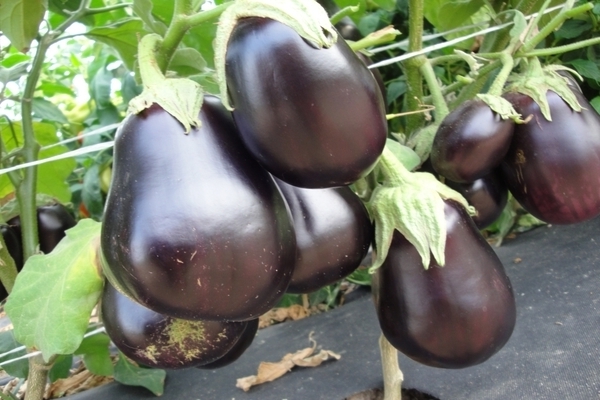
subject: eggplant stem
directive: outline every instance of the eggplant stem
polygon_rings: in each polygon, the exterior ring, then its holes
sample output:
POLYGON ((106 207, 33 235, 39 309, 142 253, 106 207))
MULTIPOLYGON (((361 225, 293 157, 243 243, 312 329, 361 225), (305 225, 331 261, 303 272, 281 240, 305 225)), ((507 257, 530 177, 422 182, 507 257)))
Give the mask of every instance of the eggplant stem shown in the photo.
POLYGON ((397 350, 388 341, 382 333, 379 339, 379 345, 382 365, 384 386, 384 395, 383 400, 401 400, 402 396, 401 392, 403 380, 403 374, 399 366, 397 350))

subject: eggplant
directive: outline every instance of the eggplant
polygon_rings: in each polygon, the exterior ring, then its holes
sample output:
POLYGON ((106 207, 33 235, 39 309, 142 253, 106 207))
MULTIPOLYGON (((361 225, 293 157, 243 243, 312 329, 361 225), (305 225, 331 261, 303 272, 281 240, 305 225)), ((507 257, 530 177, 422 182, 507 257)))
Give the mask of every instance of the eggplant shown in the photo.
MULTIPOLYGON (((62 239, 66 235, 65 231, 75 226, 77 222, 73 216, 65 206, 59 203, 56 203, 37 207, 37 217, 38 229, 39 249, 45 254, 50 253, 62 239)), ((12 226, 19 237, 21 237, 21 224, 20 217, 17 216, 7 221, 8 225, 12 226)))
POLYGON ((497 114, 491 110, 489 106, 481 100, 475 99, 463 103, 444 118, 441 123, 434 138, 430 155, 432 166, 437 173, 452 181, 462 183, 470 183, 489 174, 501 163, 509 148, 514 130, 514 123, 511 119, 504 120, 497 114))
POLYGON ((384 100, 374 76, 341 37, 332 47, 319 49, 308 43, 291 28, 279 22, 266 18, 251 17, 238 20, 227 45, 225 69, 229 94, 234 108, 233 115, 243 141, 255 158, 274 176, 294 186, 310 188, 321 188, 348 185, 370 172, 384 148, 387 132, 384 100))
POLYGON ((415 361, 429 366, 443 368, 464 368, 484 362, 501 349, 510 338, 516 322, 516 306, 511 284, 501 262, 491 247, 480 234, 474 223, 461 205, 452 201, 445 201, 447 237, 445 249, 445 264, 442 268, 433 260, 426 270, 418 252, 401 233, 395 230, 388 255, 383 264, 374 274, 372 287, 377 314, 381 329, 388 341, 397 349, 415 361))
POLYGON ((227 353, 216 360, 215 361, 197 366, 200 369, 215 369, 224 367, 236 361, 248 348, 252 343, 256 335, 259 325, 259 318, 246 322, 246 327, 239 338, 233 346, 227 353))
POLYGON ((457 191, 476 209, 477 213, 472 218, 478 228, 483 229, 493 223, 501 214, 508 201, 508 189, 501 178, 498 170, 494 170, 493 172, 471 183, 458 183, 446 180, 445 184, 457 191))
POLYGON ((336 282, 352 273, 361 263, 368 251, 374 235, 373 227, 368 212, 359 197, 349 187, 314 189, 298 188, 277 179, 275 180, 291 210, 296 235, 297 249, 297 259, 287 293, 309 293, 336 282))
POLYGON ((129 115, 117 131, 114 145, 113 178, 107 198, 101 236, 104 274, 118 290, 155 312, 182 319, 243 321, 256 318, 275 306, 285 291, 291 278, 296 256, 295 234, 289 210, 272 178, 250 155, 239 138, 230 114, 216 97, 206 95, 199 117, 203 125, 187 134, 179 122, 156 104, 136 115, 129 115))
POLYGON ((526 211, 543 221, 554 224, 571 224, 588 220, 600 214, 600 117, 580 91, 572 87, 573 92, 584 110, 576 112, 556 93, 549 90, 546 94, 551 113, 552 121, 546 120, 536 102, 527 95, 516 93, 508 93, 504 95, 524 118, 531 117, 527 123, 516 126, 514 136, 509 150, 501 165, 502 177, 511 193, 526 211))
POLYGON ((195 321, 178 319, 157 313, 130 299, 116 290, 110 283, 106 282, 101 299, 101 317, 107 334, 118 349, 129 358, 134 361, 149 367, 172 369, 181 369, 214 362, 227 354, 240 339, 246 330, 253 322, 195 321))

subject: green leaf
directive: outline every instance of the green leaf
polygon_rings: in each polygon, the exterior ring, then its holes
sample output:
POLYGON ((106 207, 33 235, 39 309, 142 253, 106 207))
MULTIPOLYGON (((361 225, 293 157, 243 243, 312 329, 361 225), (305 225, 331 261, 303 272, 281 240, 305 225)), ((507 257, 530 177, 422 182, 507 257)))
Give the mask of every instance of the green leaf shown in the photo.
POLYGON ((159 20, 156 20, 152 14, 153 10, 153 5, 151 0, 133 0, 133 12, 144 22, 144 26, 147 31, 158 34, 162 36, 166 33, 167 27, 164 23, 159 20))
POLYGON ((52 383, 59 379, 64 379, 70 376, 70 370, 73 365, 73 355, 59 355, 56 359, 51 368, 49 372, 49 378, 52 383))
POLYGON ((98 164, 94 164, 84 173, 82 192, 82 201, 89 212, 91 217, 99 220, 103 213, 104 202, 103 201, 103 197, 100 186, 100 172, 98 164))
POLYGON ((396 141, 391 139, 387 139, 386 145, 396 157, 404 166, 407 170, 411 171, 421 164, 421 160, 417 153, 407 146, 403 145, 396 141))
POLYGON ((14 288, 5 306, 5 311, 13 323, 17 340, 28 347, 40 350, 45 360, 56 354, 71 354, 79 347, 87 328, 90 315, 100 296, 103 284, 103 278, 99 272, 100 268, 97 264, 97 246, 99 239, 101 224, 90 219, 83 219, 73 228, 66 231, 66 235, 51 253, 35 255, 29 258, 16 280, 14 288))
POLYGON ((68 124, 68 121, 60 109, 54 104, 47 100, 43 98, 37 97, 32 100, 32 104, 34 117, 36 117, 42 120, 50 122, 57 122, 61 124, 68 124))
POLYGON ((51 97, 57 94, 66 94, 72 97, 75 97, 75 94, 71 88, 62 84, 58 83, 49 82, 45 81, 40 84, 39 88, 43 93, 45 97, 51 97))
POLYGON ((126 21, 116 23, 110 26, 98 27, 92 29, 86 33, 89 38, 106 44, 115 49, 126 66, 129 70, 133 71, 137 54, 138 38, 145 34, 142 21, 138 19, 131 19, 126 21))
MULTIPOLYGON (((51 196, 63 203, 69 202, 71 198, 71 193, 66 180, 74 169, 76 165, 75 161, 70 158, 43 164, 38 166, 37 188, 37 192, 46 194, 51 196)), ((0 121, 0 133, 6 146, 5 150, 9 151, 21 146, 23 142, 22 122, 14 122, 10 125, 4 121, 0 121), (11 125, 14 130, 11 130, 11 125)), ((38 122, 34 122, 34 132, 37 140, 41 146, 45 146, 54 144, 58 142, 55 126, 51 124, 38 122)), ((15 190, 7 175, 4 174, 0 176, 0 198, 4 197, 15 190)), ((39 158, 42 159, 64 153, 69 150, 64 146, 56 146, 40 151, 39 158)))
POLYGON ((555 34, 557 38, 569 39, 573 39, 578 37, 582 35, 589 30, 593 28, 592 24, 590 22, 578 19, 571 19, 567 20, 555 34))
POLYGON ((121 84, 121 93, 124 103, 128 104, 130 100, 142 93, 142 85, 138 85, 134 77, 131 73, 127 73, 122 77, 121 84))
POLYGON ((289 307, 293 305, 299 304, 301 305, 302 304, 302 300, 301 295, 297 294, 295 294, 285 293, 280 300, 277 305, 277 307, 289 307))
POLYGON ((107 334, 95 334, 83 339, 82 343, 74 353, 78 355, 83 355, 84 362, 88 370, 95 375, 106 376, 112 376, 114 372, 114 367, 112 363, 110 351, 109 349, 110 339, 107 334))
POLYGON ((408 88, 406 82, 403 80, 395 80, 388 85, 386 89, 386 97, 387 105, 389 105, 401 96, 406 93, 408 88))
POLYGON ((12 67, 18 64, 31 61, 31 56, 30 56, 26 54, 19 53, 15 53, 13 54, 7 55, 0 63, 3 67, 8 68, 12 67))
POLYGON ((200 52, 192 48, 187 47, 185 48, 179 48, 175 53, 169 65, 168 69, 176 72, 180 76, 184 77, 189 76, 203 72, 207 65, 207 64, 200 52))
POLYGON ((476 13, 487 3, 483 0, 428 0, 424 2, 424 16, 432 25, 436 27, 439 32, 443 32, 470 23, 470 17, 476 13))
MULTIPOLYGON (((28 375, 29 367, 29 363, 27 359, 23 359, 15 362, 9 363, 1 367, 3 369, 11 376, 26 379, 28 375)), ((22 345, 15 340, 13 330, 9 330, 0 333, 0 353, 5 353, 9 351, 22 346, 22 345)), ((0 358, 0 362, 3 362, 17 358, 25 355, 26 353, 25 349, 0 358)))
POLYGON ((94 100, 98 108, 103 108, 111 106, 112 104, 110 96, 111 92, 111 83, 113 78, 113 74, 104 67, 99 69, 92 79, 90 86, 90 95, 94 100))
POLYGON ((598 65, 594 62, 590 60, 577 59, 570 62, 570 63, 581 76, 592 79, 597 82, 595 83, 600 83, 600 69, 598 65))
POLYGON ((359 268, 347 277, 345 279, 355 284, 365 286, 371 286, 372 274, 370 274, 368 269, 364 268, 359 268))
POLYGON ((11 67, 7 68, 0 66, 0 81, 4 84, 9 82, 18 80, 21 77, 27 74, 27 69, 29 65, 29 62, 22 62, 11 67))
POLYGON ((32 41, 37 35, 39 26, 44 16, 47 5, 47 1, 41 0, 4 0, 0 2, 0 30, 18 50, 24 53, 28 51, 32 41))
POLYGON ((158 397, 164 393, 164 384, 166 376, 166 371, 159 369, 152 369, 139 367, 128 360, 123 354, 119 352, 119 358, 114 369, 114 376, 115 380, 123 384, 133 386, 140 386, 149 390, 158 397))
POLYGON ((590 103, 595 110, 596 112, 600 114, 600 96, 595 96, 590 102, 590 103))

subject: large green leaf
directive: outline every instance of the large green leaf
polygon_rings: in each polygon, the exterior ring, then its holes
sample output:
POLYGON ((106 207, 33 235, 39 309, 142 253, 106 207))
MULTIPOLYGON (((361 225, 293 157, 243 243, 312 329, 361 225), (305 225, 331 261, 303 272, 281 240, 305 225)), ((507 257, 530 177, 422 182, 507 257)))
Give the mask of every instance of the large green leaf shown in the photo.
POLYGON ((47 361, 54 354, 70 354, 78 349, 88 326, 89 317, 100 296, 103 285, 103 278, 100 274, 97 262, 97 244, 99 239, 101 224, 90 219, 83 219, 73 228, 66 231, 66 236, 51 253, 35 255, 29 258, 16 280, 14 288, 7 301, 5 309, 14 326, 15 336, 19 342, 31 348, 40 350, 47 361))
POLYGON ((87 369, 92 373, 96 375, 107 376, 112 376, 114 372, 114 368, 112 363, 111 356, 109 349, 110 339, 107 334, 95 334, 84 339, 79 347, 74 354, 83 355, 83 359, 87 369))
MULTIPOLYGON (((12 362, 0 367, 3 369, 11 376, 25 379, 28 375, 29 367, 29 363, 27 359, 24 359, 12 362)), ((12 330, 8 330, 0 333, 0 353, 4 353, 23 346, 16 341, 12 330)), ((25 349, 12 353, 0 358, 0 362, 4 362, 24 356, 26 353, 25 349)))
POLYGON ((435 26, 438 31, 443 32, 470 23, 470 18, 485 5, 485 0, 428 0, 424 2, 424 14, 426 18, 431 24, 435 26))
POLYGON ((157 396, 162 395, 164 390, 164 383, 166 376, 166 371, 159 369, 152 369, 139 367, 131 362, 121 353, 119 353, 119 358, 114 369, 114 376, 115 380, 123 384, 133 386, 140 386, 149 390, 157 396))
POLYGON ((137 54, 138 39, 145 34, 142 21, 138 19, 130 19, 125 21, 116 23, 112 25, 103 27, 97 27, 90 30, 86 34, 89 38, 106 44, 114 48, 117 52, 129 70, 133 70, 137 54))
POLYGON ((32 41, 37 35, 39 26, 42 20, 47 7, 47 0, 4 0, 0 2, 0 30, 11 42, 18 50, 24 53, 28 51, 32 41))
MULTIPOLYGON (((64 159, 57 161, 49 162, 38 166, 37 189, 38 193, 44 193, 54 197, 61 202, 65 203, 71 201, 71 193, 66 180, 76 166, 74 159, 64 159)), ((23 144, 23 134, 21 122, 15 122, 11 125, 3 121, 0 124, 0 135, 2 135, 7 151, 15 149, 23 144)), ((57 143, 56 129, 54 125, 45 123, 35 122, 34 127, 35 136, 41 147, 57 143)), ((6 174, 0 175, 0 197, 1 199, 15 190, 11 183, 6 174)), ((63 146, 55 146, 50 148, 41 150, 38 159, 42 159, 64 153, 69 149, 63 146)))

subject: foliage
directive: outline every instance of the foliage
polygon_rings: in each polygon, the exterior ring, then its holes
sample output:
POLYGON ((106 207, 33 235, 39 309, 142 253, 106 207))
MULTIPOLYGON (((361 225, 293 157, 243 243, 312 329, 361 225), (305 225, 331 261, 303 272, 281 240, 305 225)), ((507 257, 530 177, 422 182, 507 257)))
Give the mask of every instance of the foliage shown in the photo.
MULTIPOLYGON (((27 239, 25 253, 29 258, 5 307, 16 329, 0 334, 0 354, 25 344, 30 350, 40 350, 46 360, 55 362, 50 374, 52 380, 64 377, 74 354, 82 356, 89 370, 100 375, 113 375, 122 383, 144 386, 159 396, 163 390, 165 372, 138 367, 121 356, 113 367, 108 350, 108 337, 102 334, 85 337, 90 314, 98 299, 103 279, 98 272, 97 239, 110 179, 115 128, 126 115, 129 102, 143 92, 137 55, 140 39, 150 33, 168 38, 181 17, 174 14, 174 2, 151 0, 11 0, 0 2, 0 212, 17 207, 24 217, 23 237, 27 239), (81 221, 51 254, 35 255, 36 231, 33 205, 40 196, 70 205, 81 221), (41 163, 27 170, 20 166, 28 161, 41 163)), ((581 89, 594 108, 600 113, 600 47, 598 40, 600 5, 578 0, 571 5, 580 13, 571 13, 530 47, 522 39, 536 39, 535 30, 527 37, 524 16, 566 2, 552 1, 376 0, 335 0, 334 8, 360 5, 346 20, 364 37, 390 24, 401 32, 391 45, 379 45, 365 50, 375 64, 426 47, 427 54, 377 68, 385 84, 387 113, 402 116, 390 119, 390 151, 408 171, 427 170, 425 159, 431 144, 431 136, 444 115, 466 99, 501 89, 509 75, 526 70, 532 57, 542 62, 571 68, 582 76, 581 89), (512 22, 516 25, 482 35, 469 35, 485 28, 512 22), (407 40, 418 26, 423 42, 415 46, 407 40), (414 4, 422 4, 421 19, 414 20, 414 4), (510 56, 512 65, 505 64, 500 53, 510 56), (464 40, 449 42, 464 35, 464 40), (451 11, 453 18, 444 18, 451 11)), ((213 45, 217 33, 216 14, 205 21, 197 17, 179 38, 161 69, 170 78, 190 79, 200 85, 206 93, 219 94, 213 45)), ((484 231, 498 244, 512 229, 525 230, 542 222, 524 213, 513 200, 509 203, 498 220, 484 231)), ((376 167, 373 174, 352 186, 366 202, 372 200, 373 188, 386 180, 386 171, 376 167)), ((334 305, 340 288, 336 284, 309 295, 310 304, 334 305)), ((3 365, 7 373, 24 379, 30 371, 26 360, 3 365)), ((370 276, 362 268, 349 279, 369 285, 370 276)), ((556 20, 558 9, 538 20, 540 28, 556 20)), ((201 15, 201 1, 188 1, 194 15, 201 15)), ((25 354, 25 349, 0 357, 0 363, 25 354)), ((302 303, 300 296, 288 295, 281 304, 302 303)), ((423 219, 433 219, 426 211, 418 211, 423 219)), ((397 226, 383 218, 381 225, 397 226)), ((434 209, 425 203, 421 210, 434 209)))

